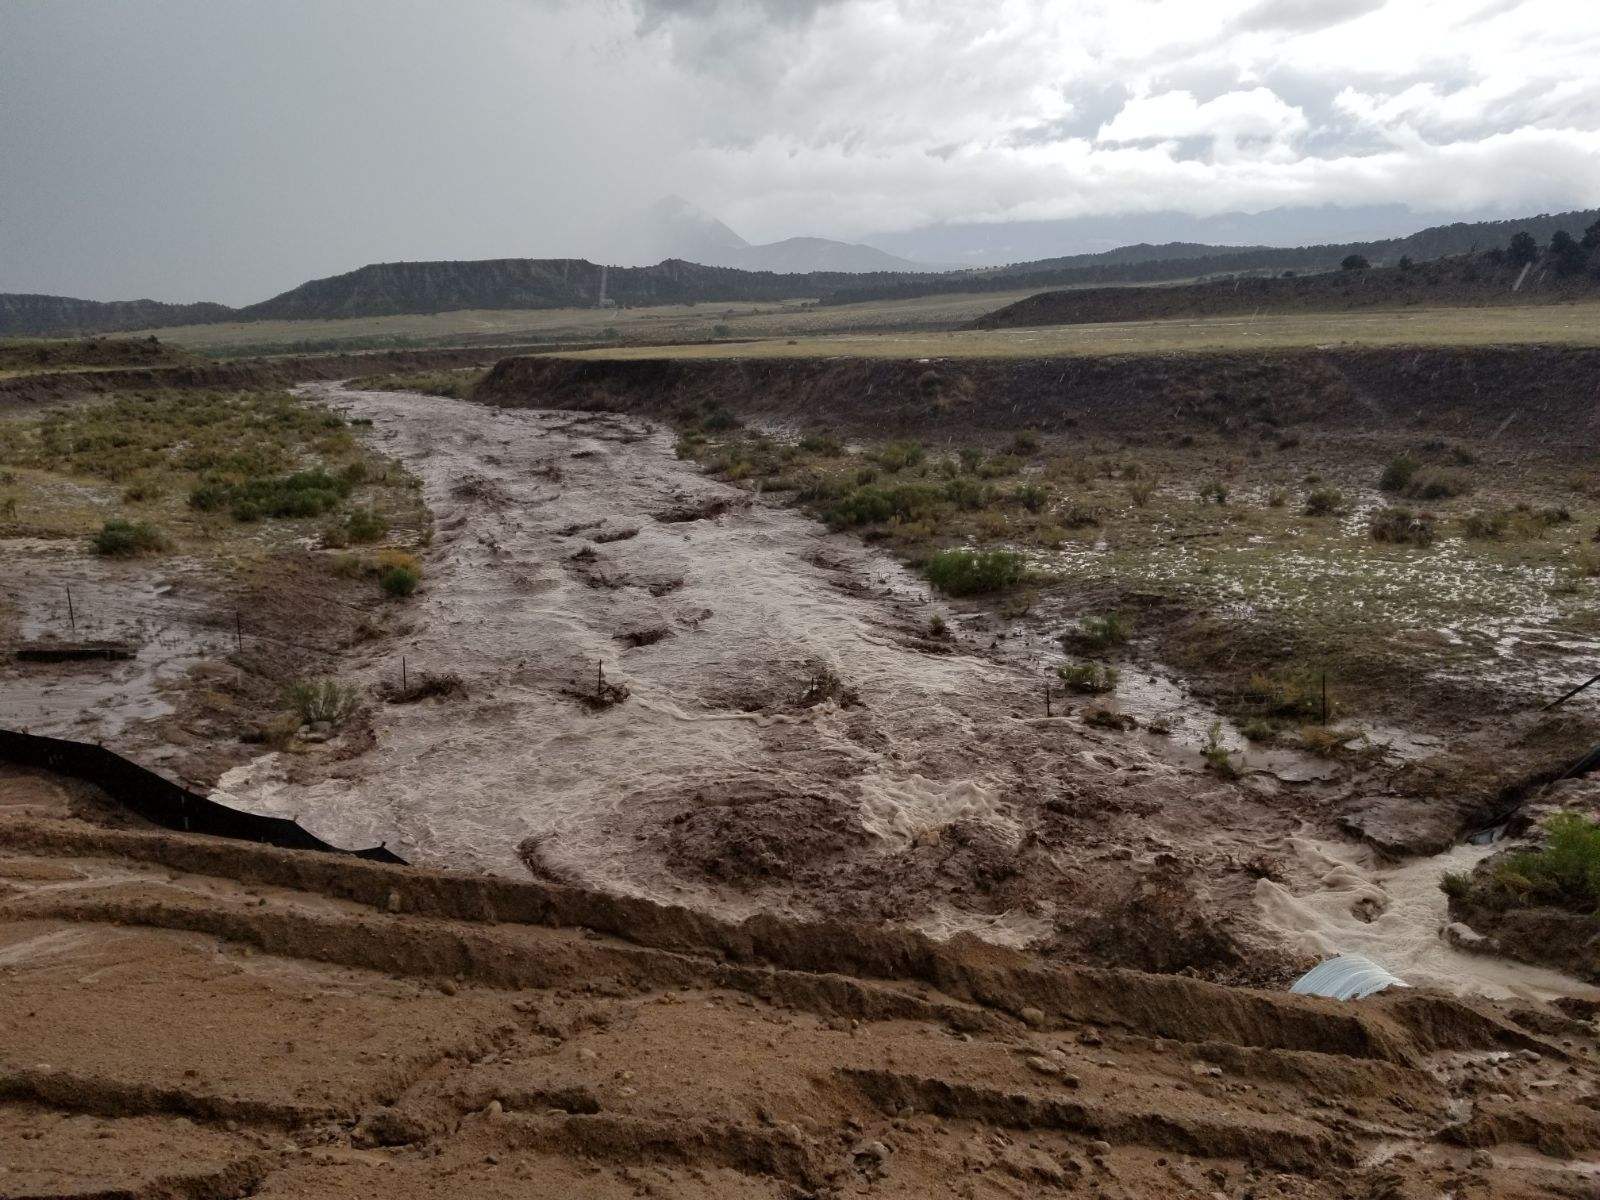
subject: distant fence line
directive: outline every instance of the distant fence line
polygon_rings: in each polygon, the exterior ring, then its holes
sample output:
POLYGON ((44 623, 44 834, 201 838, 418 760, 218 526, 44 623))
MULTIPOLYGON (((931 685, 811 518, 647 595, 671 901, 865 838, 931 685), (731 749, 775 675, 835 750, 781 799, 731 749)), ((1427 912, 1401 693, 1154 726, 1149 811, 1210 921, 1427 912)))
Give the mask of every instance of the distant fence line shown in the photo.
POLYGON ((166 829, 239 839, 285 848, 350 854, 363 859, 405 865, 406 861, 383 846, 350 851, 324 842, 292 820, 240 811, 192 792, 102 746, 0 728, 0 762, 52 771, 93 784, 130 812, 166 829))

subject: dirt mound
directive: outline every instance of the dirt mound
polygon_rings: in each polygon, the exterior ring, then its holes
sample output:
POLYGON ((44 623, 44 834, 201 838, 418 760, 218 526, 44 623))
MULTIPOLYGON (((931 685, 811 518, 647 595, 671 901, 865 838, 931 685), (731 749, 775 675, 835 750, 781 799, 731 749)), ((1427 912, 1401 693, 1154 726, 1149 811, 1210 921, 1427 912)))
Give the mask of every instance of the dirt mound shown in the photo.
POLYGON ((1580 1196, 1599 1133, 1586 1097, 1597 1051, 1591 1031, 1551 1010, 1504 1010, 1421 993, 1389 993, 1353 1005, 1129 972, 1050 968, 994 946, 761 917, 735 926, 687 911, 554 885, 445 874, 165 833, 109 829, 69 818, 65 801, 33 787, 28 805, 5 804, 20 781, 0 778, 0 1130, 8 1195, 424 1196, 444 1187, 487 1195, 908 1196, 1251 1194, 1313 1198, 1376 1194, 1580 1196))

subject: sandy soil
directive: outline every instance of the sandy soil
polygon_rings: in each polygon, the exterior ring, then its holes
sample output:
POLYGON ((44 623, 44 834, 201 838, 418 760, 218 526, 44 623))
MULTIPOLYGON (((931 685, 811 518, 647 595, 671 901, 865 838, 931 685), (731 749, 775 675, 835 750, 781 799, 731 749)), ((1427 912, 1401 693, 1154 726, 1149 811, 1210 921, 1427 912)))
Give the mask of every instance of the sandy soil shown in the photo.
POLYGON ((940 946, 911 935, 763 919, 744 925, 545 883, 501 881, 156 832, 108 829, 69 817, 77 801, 46 777, 0 774, 0 1193, 8 1196, 421 1197, 435 1195, 621 1197, 1117 1197, 1585 1197, 1600 1183, 1594 1011, 1467 1003, 1404 988, 1353 1005, 1125 971, 1040 967, 1036 959, 965 940, 940 946))

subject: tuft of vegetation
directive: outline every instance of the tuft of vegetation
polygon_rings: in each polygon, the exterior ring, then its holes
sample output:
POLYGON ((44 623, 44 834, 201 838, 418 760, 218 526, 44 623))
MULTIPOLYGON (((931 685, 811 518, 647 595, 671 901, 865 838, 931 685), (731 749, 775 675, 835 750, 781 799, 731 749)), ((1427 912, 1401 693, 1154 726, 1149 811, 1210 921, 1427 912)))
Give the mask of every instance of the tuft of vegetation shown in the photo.
POLYGON ((1113 612, 1103 615, 1086 617, 1081 621, 1079 630, 1062 635, 1063 645, 1081 646, 1096 651, 1102 651, 1125 644, 1131 635, 1131 622, 1119 612, 1113 612))
POLYGON ((1477 540, 1497 540, 1505 534, 1510 524, 1510 513, 1503 509, 1490 510, 1480 509, 1465 514, 1461 519, 1461 525, 1464 536, 1477 540))
POLYGON ((1308 493, 1304 505, 1304 514, 1309 517, 1335 516, 1347 511, 1348 505, 1343 492, 1335 488, 1317 488, 1308 493))
POLYGON ((1026 457, 1037 453, 1040 447, 1040 440, 1036 433, 1026 430, 1015 433, 1009 448, 1010 454, 1020 457, 1026 457))
POLYGON ((1069 691, 1084 694, 1104 694, 1115 690, 1120 677, 1116 668, 1097 662, 1079 662, 1058 667, 1057 674, 1069 691))
POLYGON ((394 598, 403 598, 412 595, 420 584, 422 573, 420 563, 414 555, 399 550, 385 550, 378 555, 375 566, 380 586, 385 593, 394 598))
POLYGON ((129 558, 147 554, 161 553, 171 548, 171 542, 165 533, 155 526, 145 522, 131 522, 121 518, 106 521, 92 539, 91 544, 95 553, 106 557, 129 558))
POLYGON ((1590 915, 1600 910, 1600 823, 1576 813, 1561 813, 1551 817, 1545 826, 1542 847, 1511 853, 1479 875, 1446 877, 1441 886, 1455 899, 1470 899, 1496 909, 1541 906, 1552 906, 1590 915))
POLYGON ((387 534, 389 527, 387 520, 380 514, 368 508, 359 508, 351 511, 344 524, 344 532, 349 542, 355 544, 368 544, 378 542, 387 534))
POLYGON ((945 593, 954 596, 976 595, 1002 591, 1016 585, 1024 574, 1022 557, 1014 551, 1000 549, 981 551, 951 549, 937 552, 922 565, 922 572, 931 583, 945 593))
POLYGON ((1410 485, 1413 479, 1421 468, 1421 464, 1409 454, 1401 454, 1390 461, 1381 473, 1378 486, 1382 491, 1392 493, 1403 493, 1410 485))
POLYGON ((306 724, 326 723, 335 727, 343 724, 359 707, 361 694, 358 688, 330 677, 301 680, 291 684, 286 693, 287 706, 306 724))
POLYGON ((1238 779, 1243 772, 1221 741, 1222 726, 1220 721, 1215 721, 1209 728, 1206 742, 1200 751, 1207 769, 1225 779, 1238 779))
POLYGON ((401 372, 365 376, 352 380, 348 386, 354 390, 415 392, 458 399, 468 399, 488 371, 478 368, 466 369, 401 372))
POLYGON ((887 471, 897 472, 918 466, 925 460, 925 449, 917 442, 891 442, 868 455, 871 460, 887 471))
POLYGON ((1376 541, 1395 544, 1407 544, 1425 547, 1432 544, 1436 537, 1435 520, 1429 513, 1415 513, 1408 508, 1399 506, 1388 506, 1373 513, 1369 521, 1369 535, 1376 541))
POLYGON ((202 512, 228 510, 237 522, 247 523, 267 518, 307 518, 320 516, 337 507, 352 492, 353 480, 344 474, 334 474, 320 467, 285 475, 251 479, 235 483, 214 480, 203 482, 192 490, 189 497, 190 506, 202 512))
POLYGON ((1199 490, 1199 498, 1201 502, 1213 502, 1219 505, 1227 504, 1229 492, 1227 487, 1219 481, 1212 480, 1202 484, 1199 490))

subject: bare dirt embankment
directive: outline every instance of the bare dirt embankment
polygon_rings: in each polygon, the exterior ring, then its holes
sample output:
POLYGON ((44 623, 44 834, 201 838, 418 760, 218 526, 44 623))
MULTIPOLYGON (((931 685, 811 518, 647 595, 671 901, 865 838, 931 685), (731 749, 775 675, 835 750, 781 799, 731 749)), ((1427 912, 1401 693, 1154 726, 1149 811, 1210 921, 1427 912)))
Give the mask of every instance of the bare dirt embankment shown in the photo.
POLYGON ((735 926, 692 911, 554 884, 431 872, 97 823, 104 802, 42 776, 9 771, 0 776, 0 1183, 7 1196, 422 1197, 431 1195, 769 1198, 1233 1195, 1320 1200, 1354 1196, 1579 1197, 1593 1194, 1600 1129, 1593 1090, 1598 1048, 1586 1008, 1513 1008, 1400 989, 1354 1005, 1125 971, 1054 967, 991 945, 762 917, 735 926))
POLYGON ((873 359, 696 361, 683 359, 577 360, 541 356, 504 359, 485 378, 477 394, 491 403, 631 412, 668 417, 695 416, 718 404, 755 418, 892 435, 907 433, 934 438, 1025 428, 1076 435, 1177 436, 1186 431, 1248 430, 1259 424, 1378 432, 1417 427, 1442 436, 1495 436, 1506 444, 1566 447, 1583 454, 1600 444, 1600 418, 1593 401, 1600 384, 1600 350, 1540 346, 1486 347, 1471 349, 1359 349, 1063 357, 993 361, 966 359, 878 360, 873 359))
MULTIPOLYGON (((49 360, 33 362, 14 375, 0 369, 0 412, 50 404, 74 397, 91 397, 121 392, 158 389, 279 388, 308 380, 340 379, 362 374, 485 366, 500 360, 511 347, 477 347, 290 356, 211 361, 178 354, 179 363, 129 366, 124 362, 83 370, 54 369, 49 360)), ((110 339, 100 344, 117 347, 147 343, 110 339)), ((107 358, 129 357, 111 352, 107 358)))

